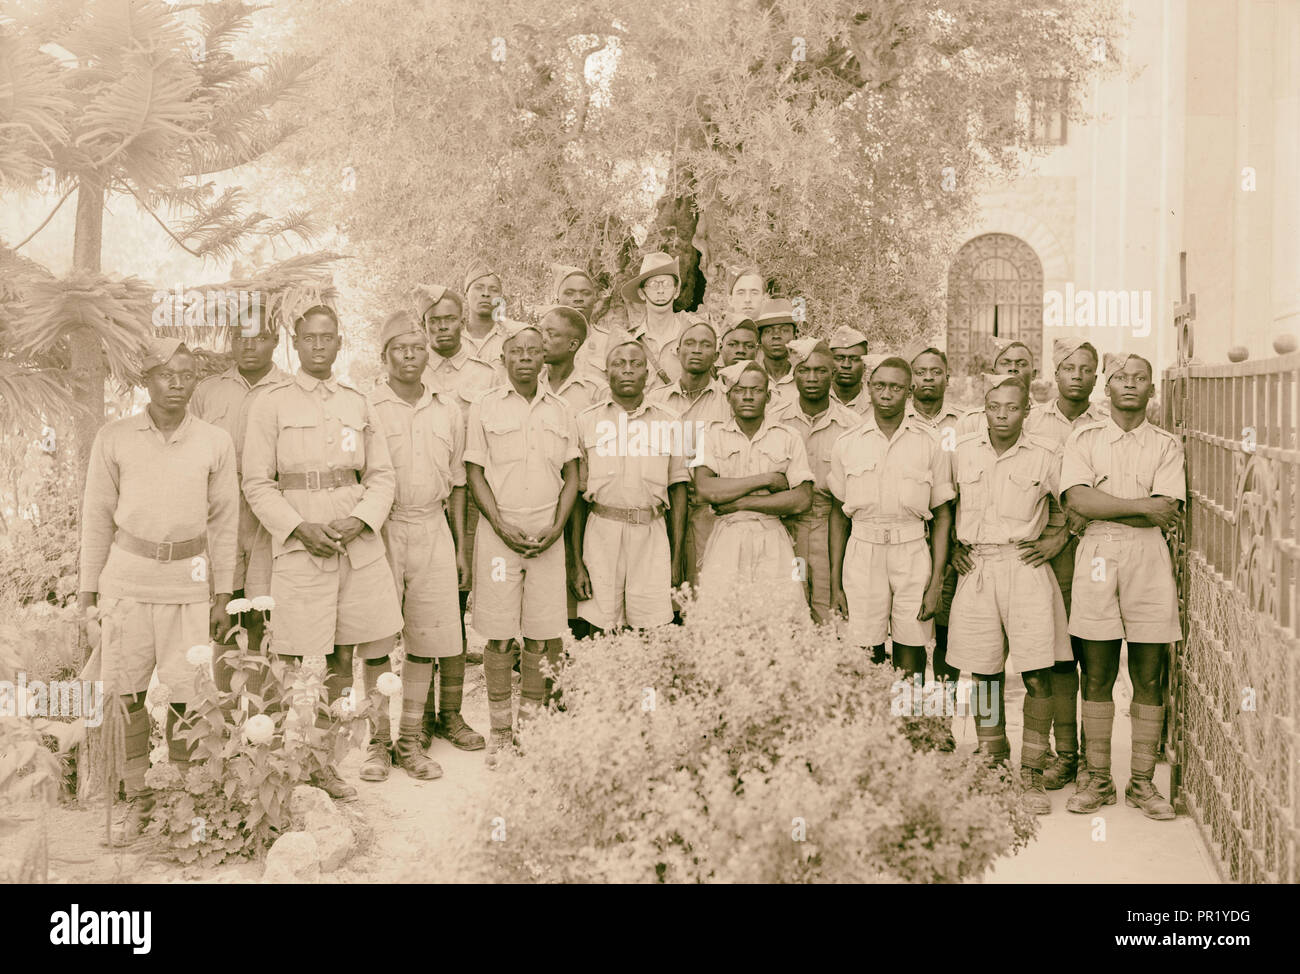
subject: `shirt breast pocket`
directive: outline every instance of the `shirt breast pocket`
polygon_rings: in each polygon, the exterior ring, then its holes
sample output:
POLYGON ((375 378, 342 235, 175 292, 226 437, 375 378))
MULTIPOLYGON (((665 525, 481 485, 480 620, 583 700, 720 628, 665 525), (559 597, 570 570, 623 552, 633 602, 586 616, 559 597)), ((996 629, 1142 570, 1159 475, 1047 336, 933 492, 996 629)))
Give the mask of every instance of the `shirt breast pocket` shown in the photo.
POLYGON ((958 478, 959 504, 966 517, 980 518, 988 503, 987 484, 982 470, 976 468, 962 473, 958 478))
POLYGON ((321 442, 320 415, 308 404, 294 404, 283 409, 280 415, 281 441, 277 449, 279 466, 282 471, 295 472, 317 468, 321 442))
POLYGON ((929 505, 933 475, 929 468, 915 467, 903 468, 898 484, 899 496, 899 504, 903 511, 915 517, 926 517, 931 509, 929 505))
POLYGON ((525 430, 520 426, 510 424, 500 419, 485 419, 483 425, 490 461, 494 464, 510 464, 522 461, 525 454, 525 430))
POLYGON ((1009 475, 1007 484, 1002 491, 998 506, 998 512, 1000 516, 1019 521, 1029 521, 1035 516, 1044 493, 1040 479, 1030 475, 1013 473, 1009 475))
POLYGON ((561 468, 565 461, 565 454, 568 449, 569 439, 567 428, 564 424, 550 419, 546 419, 542 421, 540 433, 543 447, 547 460, 557 468, 561 468))
POLYGON ((875 457, 846 459, 845 466, 845 504, 856 510, 866 509, 864 513, 875 513, 880 503, 879 463, 875 457))
POLYGON ((359 401, 342 404, 338 410, 338 438, 333 445, 342 456, 337 458, 340 466, 364 467, 366 457, 365 446, 365 436, 368 430, 365 412, 359 401))

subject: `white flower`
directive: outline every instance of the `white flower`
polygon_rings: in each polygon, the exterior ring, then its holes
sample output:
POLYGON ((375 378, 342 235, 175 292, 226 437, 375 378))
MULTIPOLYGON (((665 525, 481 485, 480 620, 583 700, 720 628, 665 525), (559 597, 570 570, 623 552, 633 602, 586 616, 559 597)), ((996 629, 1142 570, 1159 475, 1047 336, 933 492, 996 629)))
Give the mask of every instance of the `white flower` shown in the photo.
POLYGON ((275 605, 275 600, 269 595, 256 596, 251 601, 251 606, 254 611, 270 611, 274 609, 275 605))
POLYGON ((147 705, 152 708, 156 708, 165 707, 171 700, 171 691, 169 686, 165 684, 157 683, 148 691, 146 701, 147 705))
POLYGON ((351 695, 345 695, 333 703, 330 708, 335 717, 342 719, 349 719, 355 715, 356 709, 353 701, 351 695))
POLYGON ((226 612, 231 615, 236 615, 253 609, 253 602, 246 598, 236 598, 229 601, 226 607, 226 612))
POLYGON ((211 664, 213 656, 210 644, 197 644, 190 647, 186 654, 186 659, 189 664, 197 667, 211 664))
POLYGON ((263 714, 251 716, 244 724, 243 733, 245 740, 254 745, 263 744, 271 740, 274 733, 274 723, 271 718, 263 714))
POLYGON ((387 672, 380 675, 377 681, 376 688, 384 695, 388 697, 396 696, 402 692, 402 684, 400 678, 391 672, 387 672))

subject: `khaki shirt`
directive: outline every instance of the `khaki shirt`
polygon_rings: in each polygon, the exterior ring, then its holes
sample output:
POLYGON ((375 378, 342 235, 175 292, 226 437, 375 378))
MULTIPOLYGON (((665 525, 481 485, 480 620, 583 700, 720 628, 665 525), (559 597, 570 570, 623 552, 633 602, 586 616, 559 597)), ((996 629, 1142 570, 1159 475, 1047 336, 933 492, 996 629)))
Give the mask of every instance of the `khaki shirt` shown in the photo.
MULTIPOLYGON (((347 547, 351 566, 361 567, 386 554, 379 533, 393 503, 396 478, 384 436, 372 406, 357 389, 335 378, 320 381, 300 371, 292 380, 266 392, 255 401, 250 411, 245 449, 243 490, 253 511, 272 536, 273 556, 304 549, 302 542, 289 536, 303 522, 326 524, 352 515, 368 526, 347 547), (328 489, 279 489, 277 481, 281 474, 316 472, 323 474, 338 469, 359 471, 361 482, 328 489)), ((313 556, 322 569, 331 561, 313 556)))
POLYGON ((1075 429, 1065 443, 1060 476, 1060 491, 1063 495, 1071 486, 1082 485, 1097 488, 1116 498, 1129 499, 1164 496, 1180 501, 1186 500, 1186 477, 1182 445, 1174 435, 1146 421, 1131 431, 1125 433, 1111 418, 1075 429))
POLYGON ((743 478, 776 471, 784 473, 789 488, 793 489, 804 482, 813 483, 814 478, 803 442, 797 432, 766 417, 752 439, 741 431, 734 416, 726 421, 706 428, 695 459, 687 465, 692 468, 706 467, 722 478, 743 478))
POLYGON ((481 466, 501 514, 530 515, 555 510, 563 485, 563 468, 566 462, 580 458, 580 440, 572 412, 561 398, 539 384, 531 403, 509 384, 491 389, 470 406, 464 461, 481 466))
MULTIPOLYGON (((694 318, 684 312, 674 312, 675 330, 668 335, 657 339, 646 331, 646 318, 644 312, 630 311, 628 327, 633 338, 640 340, 646 349, 649 372, 645 389, 646 395, 665 384, 659 375, 659 370, 666 374, 670 384, 680 378, 682 370, 678 356, 678 341, 681 334, 693 323, 694 318)), ((604 388, 609 388, 605 366, 609 335, 609 331, 593 326, 590 330, 586 341, 579 351, 576 361, 590 374, 598 376, 604 388)))
POLYGON ((701 431, 709 425, 716 423, 724 423, 732 417, 732 410, 721 381, 715 377, 711 379, 701 392, 693 398, 683 391, 680 377, 670 385, 661 386, 646 394, 647 400, 663 405, 682 418, 683 423, 690 424, 693 431, 692 444, 698 444, 701 431))
POLYGON ((782 405, 792 402, 798 403, 799 393, 794 381, 794 371, 793 367, 784 376, 778 379, 769 376, 769 409, 774 409, 782 405))
POLYGON ((419 520, 442 513, 444 504, 454 487, 463 487, 466 482, 464 463, 465 422, 459 407, 450 394, 432 393, 426 386, 415 405, 408 404, 387 383, 380 383, 367 397, 383 429, 396 478, 395 499, 390 519, 404 521, 419 520))
POLYGON ((1090 402, 1086 410, 1072 421, 1061 412, 1058 397, 1053 397, 1050 402, 1030 411, 1024 423, 1025 431, 1039 437, 1048 439, 1058 448, 1062 447, 1065 441, 1073 430, 1102 420, 1106 418, 1098 403, 1090 402))
POLYGON ((782 423, 797 431, 803 440, 814 477, 814 489, 816 494, 828 501, 830 497, 828 483, 833 445, 840 436, 863 423, 863 417, 831 397, 828 408, 813 418, 802 411, 799 399, 779 405, 772 413, 772 421, 782 423))
POLYGON ((1056 494, 1060 467, 1060 455, 1051 441, 1025 432, 999 457, 986 431, 967 434, 958 439, 953 461, 958 491, 956 536, 964 545, 1007 544, 1038 539, 1047 523, 1049 497, 1056 494))
POLYGON ((147 410, 104 425, 96 435, 91 448, 82 513, 79 590, 148 603, 173 604, 207 602, 213 592, 228 593, 233 590, 239 505, 234 444, 226 431, 188 414, 167 441, 147 410), (186 541, 207 534, 207 557, 200 562, 188 557, 164 563, 110 546, 117 528, 147 542, 186 541))
POLYGON ((950 443, 955 446, 956 440, 956 428, 963 417, 963 411, 952 405, 945 403, 933 418, 929 418, 916 409, 914 401, 909 397, 905 407, 906 415, 938 432, 942 440, 947 430, 954 430, 950 443))
POLYGON ((689 482, 680 430, 681 418, 666 406, 646 400, 634 410, 628 412, 608 397, 579 414, 577 422, 581 445, 580 485, 588 501, 621 508, 651 508, 669 503, 669 485, 689 482))
POLYGON ((441 393, 448 393, 454 396, 466 420, 470 404, 490 388, 497 384, 497 376, 492 366, 475 358, 470 344, 463 340, 456 353, 449 357, 444 357, 435 351, 431 351, 428 364, 423 375, 423 384, 430 390, 441 393))
POLYGON ((832 397, 854 411, 864 416, 871 412, 872 406, 868 386, 864 380, 857 395, 848 401, 840 398, 833 382, 831 390, 832 397))
MULTIPOLYGON (((965 413, 957 423, 956 430, 959 438, 971 433, 987 430, 988 424, 985 408, 981 406, 965 413)), ((1036 413, 1042 408, 1041 404, 1036 407, 1031 398, 1024 420, 1024 429, 1031 429, 1036 421, 1036 413)))
MULTIPOLYGON (((189 411, 198 418, 226 430, 233 440, 238 474, 242 475, 242 458, 249 411, 254 400, 267 390, 292 380, 290 376, 273 364, 270 371, 251 387, 235 366, 220 374, 211 376, 199 383, 189 405, 189 411)), ((239 549, 246 551, 250 549, 259 528, 257 520, 241 491, 238 536, 239 549)))
POLYGON ((508 336, 507 322, 494 322, 493 327, 480 339, 475 339, 470 333, 467 327, 463 328, 461 334, 463 348, 467 345, 475 358, 491 367, 498 383, 504 381, 506 376, 502 359, 503 345, 508 336))
POLYGON ((841 502, 846 516, 857 515, 886 522, 904 522, 914 519, 931 520, 932 510, 955 497, 950 452, 942 450, 937 434, 925 425, 905 416, 891 440, 879 428, 873 412, 864 417, 864 422, 839 438, 833 446, 828 484, 831 494, 841 502))
POLYGON ((609 392, 607 387, 602 387, 599 381, 592 375, 581 371, 576 367, 557 389, 549 382, 549 366, 543 370, 541 381, 549 389, 564 400, 576 417, 581 412, 598 401, 609 392))

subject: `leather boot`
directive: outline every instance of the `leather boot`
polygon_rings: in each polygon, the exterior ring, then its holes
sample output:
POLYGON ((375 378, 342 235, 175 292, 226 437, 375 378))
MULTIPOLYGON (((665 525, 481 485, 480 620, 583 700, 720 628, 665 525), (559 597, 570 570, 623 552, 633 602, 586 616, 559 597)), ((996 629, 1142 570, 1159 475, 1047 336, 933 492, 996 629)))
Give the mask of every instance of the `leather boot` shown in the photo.
POLYGON ((413 777, 420 780, 434 780, 443 776, 443 770, 437 762, 425 755, 420 745, 418 732, 401 733, 395 744, 394 749, 396 764, 413 777))
POLYGON ((351 801, 357 799, 357 790, 342 780, 336 769, 331 766, 327 767, 311 777, 310 783, 326 792, 331 798, 341 801, 351 801))
POLYGON ((1021 779, 1023 790, 1020 802, 1023 809, 1033 814, 1040 815, 1051 814, 1051 803, 1045 791, 1042 771, 1034 768, 1021 768, 1021 779))
POLYGON ((1056 758, 1050 765, 1045 768, 1043 775, 1043 782, 1046 790, 1059 790, 1071 781, 1076 780, 1080 767, 1079 757, 1077 753, 1061 751, 1057 753, 1056 758))
POLYGON ((444 713, 439 714, 432 731, 434 736, 448 740, 455 747, 462 750, 473 751, 485 749, 485 738, 469 726, 460 713, 444 713))
POLYGON ((1146 817, 1161 822, 1176 819, 1176 814, 1171 803, 1160 794, 1151 779, 1141 778, 1132 778, 1125 792, 1127 806, 1141 809, 1146 817))
POLYGON ((366 756, 362 763, 359 774, 362 781, 379 782, 387 780, 392 763, 390 750, 391 746, 389 740, 381 740, 376 738, 371 740, 368 746, 366 756))
POLYGON ((1077 790, 1067 801, 1067 810, 1076 813, 1091 813, 1106 805, 1117 804, 1117 795, 1113 780, 1109 772, 1091 768, 1087 785, 1077 790))

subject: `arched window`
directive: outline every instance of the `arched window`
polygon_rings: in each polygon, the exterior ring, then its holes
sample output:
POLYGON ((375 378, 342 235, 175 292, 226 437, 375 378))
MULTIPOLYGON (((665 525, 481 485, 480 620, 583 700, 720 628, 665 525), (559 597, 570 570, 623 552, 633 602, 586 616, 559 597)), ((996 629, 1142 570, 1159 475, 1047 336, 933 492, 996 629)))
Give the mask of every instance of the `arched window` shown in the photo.
POLYGON ((950 267, 948 281, 948 330, 947 353, 954 373, 971 375, 991 370, 995 345, 1013 339, 1022 341, 1032 350, 1036 366, 1042 369, 1043 301, 1043 273, 1041 261, 1031 247, 1019 238, 1007 234, 993 233, 973 238, 959 250, 950 267))

